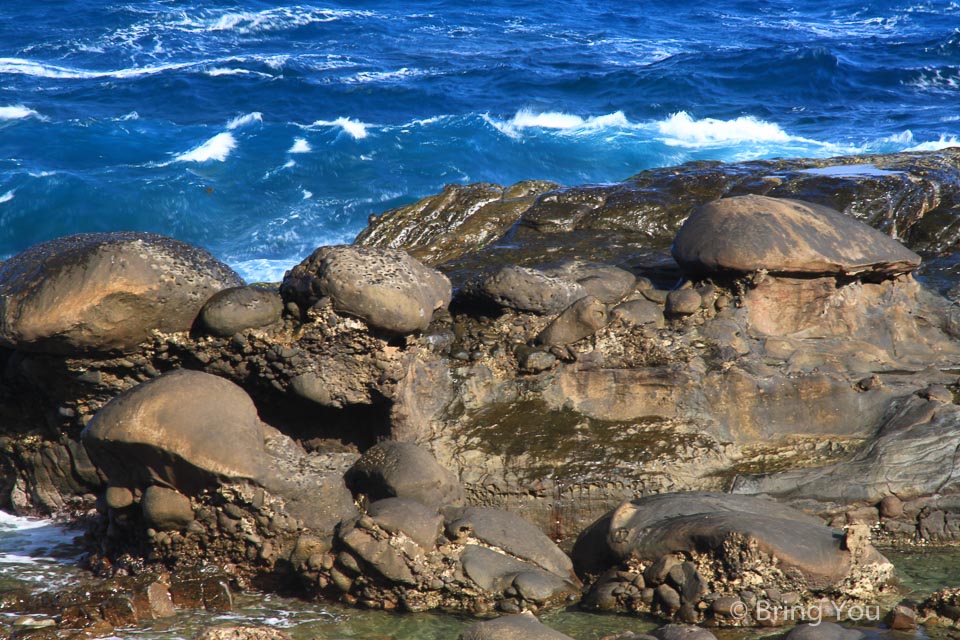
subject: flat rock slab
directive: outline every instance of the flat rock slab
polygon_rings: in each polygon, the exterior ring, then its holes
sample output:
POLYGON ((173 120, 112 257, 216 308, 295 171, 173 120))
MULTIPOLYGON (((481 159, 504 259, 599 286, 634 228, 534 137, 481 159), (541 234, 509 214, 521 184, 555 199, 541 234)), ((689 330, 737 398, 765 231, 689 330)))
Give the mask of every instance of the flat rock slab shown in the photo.
POLYGON ((682 226, 675 239, 672 250, 674 258, 686 272, 695 275, 717 272, 752 272, 766 270, 772 273, 835 275, 891 275, 913 271, 920 265, 920 257, 891 238, 861 222, 825 206, 795 200, 748 195, 716 200, 697 208, 682 226))
POLYGON ((203 250, 164 236, 135 232, 76 234, 39 244, 16 255, 0 266, 0 343, 21 350, 70 354, 97 352, 131 352, 155 331, 177 332, 190 330, 203 304, 222 288, 244 285, 242 279, 228 267, 203 250))

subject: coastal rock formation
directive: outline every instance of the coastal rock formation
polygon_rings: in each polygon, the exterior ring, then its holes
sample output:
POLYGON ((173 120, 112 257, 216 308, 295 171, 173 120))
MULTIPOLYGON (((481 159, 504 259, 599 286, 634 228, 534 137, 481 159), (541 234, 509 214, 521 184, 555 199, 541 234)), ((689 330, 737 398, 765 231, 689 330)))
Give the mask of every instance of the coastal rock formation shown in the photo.
POLYGON ((451 298, 450 282, 443 274, 423 265, 404 251, 350 246, 332 246, 320 248, 285 275, 281 291, 286 301, 296 303, 304 312, 324 297, 329 297, 336 311, 362 319, 375 329, 400 334, 426 329, 435 311, 446 308, 451 298))
POLYGON ((536 527, 515 514, 493 508, 453 506, 452 502, 462 502, 462 490, 452 486, 427 453, 412 445, 385 442, 368 451, 347 475, 361 502, 367 502, 366 514, 340 522, 331 552, 313 560, 301 554, 295 568, 310 588, 333 589, 348 603, 362 602, 366 607, 415 611, 439 609, 484 613, 495 608, 506 612, 545 609, 578 599, 580 585, 569 558, 536 527), (388 491, 398 497, 375 499, 388 491))
POLYGON ((764 270, 776 274, 801 274, 857 276, 892 275, 913 271, 920 265, 920 257, 888 236, 829 207, 788 199, 754 195, 746 195, 717 200, 697 208, 680 228, 672 247, 673 257, 684 271, 693 276, 729 271, 748 273, 764 270))
POLYGON ((15 349, 68 354, 80 354, 94 352, 131 351, 150 337, 153 331, 172 332, 189 330, 206 300, 221 289, 244 284, 236 273, 204 251, 173 239, 149 233, 115 232, 69 236, 39 244, 18 254, 0 265, 0 342, 15 349))
POLYGON ((578 539, 572 553, 581 573, 601 572, 585 599, 585 605, 604 610, 647 612, 689 623, 709 621, 722 626, 754 625, 761 622, 745 603, 763 593, 778 604, 813 604, 825 596, 840 594, 845 598, 875 598, 892 578, 893 566, 870 545, 867 529, 840 532, 801 512, 770 501, 723 494, 693 492, 652 496, 627 502, 588 528, 578 539))

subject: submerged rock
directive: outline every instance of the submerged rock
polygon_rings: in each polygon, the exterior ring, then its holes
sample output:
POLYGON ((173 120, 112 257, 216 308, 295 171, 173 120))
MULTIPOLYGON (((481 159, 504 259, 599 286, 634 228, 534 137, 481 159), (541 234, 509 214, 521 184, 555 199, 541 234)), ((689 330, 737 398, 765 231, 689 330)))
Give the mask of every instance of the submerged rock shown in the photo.
POLYGON ((228 267, 203 250, 163 236, 136 232, 112 232, 74 235, 39 244, 16 255, 0 265, 0 340, 4 345, 23 350, 70 354, 134 350, 155 331, 178 332, 190 330, 203 304, 219 290, 244 284, 242 279, 228 267))
POLYGON ((684 271, 693 275, 732 271, 746 273, 764 270, 772 273, 858 276, 891 275, 915 270, 920 265, 920 257, 886 235, 829 207, 801 201, 755 195, 722 198, 697 208, 683 224, 674 241, 672 251, 674 257, 684 271))
POLYGON ((529 612, 516 615, 505 616, 492 620, 475 623, 462 632, 458 640, 573 640, 568 636, 556 631, 542 624, 529 612))
POLYGON ((337 312, 361 318, 373 328, 392 333, 405 334, 424 329, 429 325, 434 312, 447 307, 451 297, 451 286, 447 277, 435 270, 425 266, 404 251, 344 245, 322 247, 286 274, 280 291, 285 300, 294 302, 304 311, 324 297, 329 297, 337 312))

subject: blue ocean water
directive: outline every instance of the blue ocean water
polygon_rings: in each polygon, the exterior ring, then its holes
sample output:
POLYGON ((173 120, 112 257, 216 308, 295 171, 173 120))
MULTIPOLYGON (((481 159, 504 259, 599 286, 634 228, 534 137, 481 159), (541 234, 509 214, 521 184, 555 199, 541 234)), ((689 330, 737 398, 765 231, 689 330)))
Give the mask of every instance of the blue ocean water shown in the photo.
POLYGON ((714 0, 643 0, 627 3, 577 0, 531 3, 444 1, 265 2, 258 0, 4 0, 0 5, 0 259, 42 240, 82 231, 131 229, 161 232, 206 248, 252 280, 274 279, 319 245, 350 241, 370 216, 438 191, 446 183, 548 179, 567 184, 618 181, 643 169, 698 159, 734 160, 786 156, 817 156, 939 148, 960 143, 960 4, 911 0, 714 0))

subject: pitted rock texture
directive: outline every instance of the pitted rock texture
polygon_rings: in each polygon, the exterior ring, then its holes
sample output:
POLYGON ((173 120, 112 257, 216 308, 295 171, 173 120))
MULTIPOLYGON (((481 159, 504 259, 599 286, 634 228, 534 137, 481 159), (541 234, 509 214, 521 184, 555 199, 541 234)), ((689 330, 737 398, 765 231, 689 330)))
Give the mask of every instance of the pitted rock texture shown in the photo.
POLYGON ((295 302, 304 312, 324 297, 331 298, 335 311, 360 318, 372 327, 389 333, 406 334, 427 328, 435 311, 446 308, 449 304, 452 292, 449 280, 441 273, 424 265, 402 250, 341 245, 321 247, 289 272, 284 279, 281 292, 285 300, 295 302))
POLYGON ((888 236, 829 207, 795 200, 746 195, 717 200, 697 208, 683 224, 673 243, 672 255, 686 273, 694 275, 728 271, 746 273, 764 270, 772 273, 850 275, 895 274, 913 271, 920 265, 920 257, 888 236))
POLYGON ((264 436, 256 409, 246 392, 230 381, 202 372, 182 370, 170 373, 140 385, 114 399, 98 412, 83 431, 83 442, 97 466, 105 471, 113 486, 144 487, 157 482, 189 494, 222 478, 256 479, 263 476, 265 469, 264 436))
POLYGON ((242 279, 228 267, 203 250, 163 236, 136 232, 116 232, 73 235, 39 244, 16 255, 0 266, 0 343, 21 350, 71 354, 134 350, 155 331, 177 332, 190 330, 202 306, 215 292, 227 287, 243 285, 242 279))

